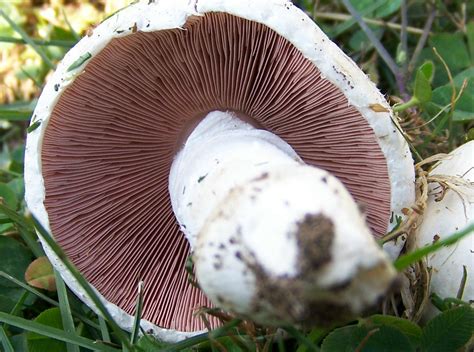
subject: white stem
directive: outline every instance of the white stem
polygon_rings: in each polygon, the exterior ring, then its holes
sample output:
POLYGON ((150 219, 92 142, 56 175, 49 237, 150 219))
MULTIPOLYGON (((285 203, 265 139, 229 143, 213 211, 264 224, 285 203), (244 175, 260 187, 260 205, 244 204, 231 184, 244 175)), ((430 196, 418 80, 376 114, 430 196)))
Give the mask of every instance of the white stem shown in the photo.
POLYGON ((170 174, 170 194, 174 213, 194 252, 197 278, 201 287, 216 305, 250 317, 255 320, 267 324, 299 323, 304 324, 325 322, 342 319, 358 314, 375 303, 386 291, 393 281, 395 273, 386 256, 373 239, 362 215, 349 193, 337 179, 325 171, 304 164, 292 148, 277 136, 267 131, 257 129, 239 119, 231 113, 215 111, 210 113, 194 130, 173 162, 170 174))

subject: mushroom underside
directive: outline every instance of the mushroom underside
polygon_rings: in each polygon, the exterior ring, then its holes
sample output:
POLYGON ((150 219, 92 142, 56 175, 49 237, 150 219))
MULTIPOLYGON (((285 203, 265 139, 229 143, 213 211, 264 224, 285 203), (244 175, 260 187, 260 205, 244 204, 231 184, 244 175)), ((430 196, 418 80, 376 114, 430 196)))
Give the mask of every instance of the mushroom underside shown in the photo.
POLYGON ((176 153, 192 129, 207 112, 215 110, 235 111, 245 116, 255 125, 273 132, 289 143, 306 163, 329 171, 341 180, 358 203, 366 209, 368 222, 375 235, 385 234, 390 216, 390 184, 385 157, 369 124, 338 88, 323 78, 315 65, 304 57, 291 43, 264 25, 224 13, 209 13, 201 17, 190 17, 183 29, 149 32, 139 32, 111 40, 107 46, 88 63, 85 69, 63 93, 54 108, 44 135, 41 159, 46 192, 45 203, 52 233, 72 261, 105 298, 132 315, 134 311, 138 281, 144 281, 144 307, 142 317, 161 327, 186 331, 205 329, 203 321, 192 314, 197 307, 210 304, 202 292, 189 284, 185 264, 189 248, 177 225, 169 200, 168 181, 170 166, 176 153))

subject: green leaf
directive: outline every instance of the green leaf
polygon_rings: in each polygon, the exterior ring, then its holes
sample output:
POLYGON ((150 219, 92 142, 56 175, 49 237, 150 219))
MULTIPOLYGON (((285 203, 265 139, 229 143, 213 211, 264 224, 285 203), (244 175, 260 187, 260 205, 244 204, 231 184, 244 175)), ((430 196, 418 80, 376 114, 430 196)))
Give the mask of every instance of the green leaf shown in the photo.
POLYGON ((432 97, 432 91, 430 82, 433 76, 433 62, 427 61, 417 70, 414 87, 414 96, 418 99, 419 103, 423 104, 429 102, 432 97))
POLYGON ((14 348, 14 351, 28 351, 27 344, 26 333, 22 333, 20 334, 19 334, 12 336, 11 340, 14 348))
POLYGON ((341 328, 335 330, 324 339, 321 350, 323 352, 331 352, 338 351, 345 352, 351 352, 357 349, 362 352, 400 352, 398 351, 410 352, 415 351, 409 340, 399 329, 389 326, 382 326, 371 329, 365 326, 356 326, 354 325, 341 328))
POLYGON ((0 201, 3 201, 8 206, 12 209, 17 209, 18 201, 17 197, 15 193, 7 184, 3 183, 0 182, 0 201))
MULTIPOLYGON (((441 312, 446 311, 453 308, 453 307, 464 306, 469 306, 469 303, 457 298, 449 297, 443 299, 438 295, 434 292, 432 292, 430 296, 430 300, 433 305, 441 312)), ((467 270, 463 272, 467 275, 467 270)))
MULTIPOLYGON (((32 254, 28 249, 15 239, 3 236, 0 236, 0 268, 7 273, 20 281, 24 282, 24 274, 32 258, 32 254)), ((18 288, 13 283, 3 278, 0 278, 0 286, 14 288, 18 288)))
POLYGON ((342 352, 352 352, 358 347, 361 342, 367 335, 369 331, 366 327, 354 325, 336 329, 327 336, 323 341, 321 348, 321 352, 331 352, 335 351, 342 352))
POLYGON ((430 38, 427 46, 422 52, 419 58, 419 62, 423 62, 425 60, 429 60, 433 61, 436 67, 435 75, 432 83, 435 88, 449 83, 448 76, 445 68, 433 51, 433 47, 435 47, 440 55, 446 62, 453 77, 460 72, 470 67, 471 61, 465 41, 465 36, 461 33, 434 33, 430 38))
POLYGON ((415 352, 415 349, 410 342, 407 336, 404 335, 399 329, 389 326, 384 325, 380 327, 378 331, 371 336, 369 338, 367 342, 361 350, 361 352, 401 352, 399 351, 408 352, 415 352))
POLYGON ((474 309, 470 307, 465 306, 459 307, 443 312, 428 322, 423 331, 421 342, 422 350, 426 352, 455 352, 467 343, 470 339, 474 330, 474 309))
POLYGON ((25 154, 24 149, 24 145, 22 145, 17 148, 14 149, 11 154, 12 160, 17 163, 23 165, 24 161, 24 156, 25 154))
POLYGON ((430 83, 432 82, 435 72, 435 66, 432 60, 427 60, 418 68, 418 72, 421 72, 430 83))
POLYGON ((429 42, 431 46, 436 48, 441 57, 445 60, 449 68, 454 71, 460 69, 468 68, 470 64, 470 60, 466 44, 462 33, 438 33, 430 36, 429 42))
MULTIPOLYGON (((27 332, 27 339, 28 347, 30 352, 42 352, 46 351, 53 352, 64 352, 66 349, 66 345, 64 342, 39 334, 35 332, 27 332)), ((62 330, 63 326, 61 319, 61 311, 57 308, 51 308, 44 311, 34 319, 34 322, 44 325, 62 330)))
POLYGON ((400 8, 401 4, 401 0, 387 0, 383 1, 376 9, 370 10, 370 9, 373 4, 373 0, 351 0, 351 3, 358 12, 365 12, 365 17, 375 18, 379 18, 387 16, 395 12, 400 8))
POLYGON ((23 199, 24 197, 25 186, 24 185, 24 181, 23 177, 18 177, 14 179, 7 183, 8 187, 14 192, 18 200, 19 199, 23 199))
MULTIPOLYGON (((349 41, 349 45, 352 50, 357 51, 368 50, 374 46, 367 36, 363 31, 359 29, 352 35, 349 41)), ((376 36, 376 37, 380 39, 384 33, 384 29, 382 28, 371 25, 368 26, 372 29, 372 30, 376 36)))
POLYGON ((51 264, 46 256, 42 256, 34 260, 28 267, 25 273, 25 279, 28 284, 34 287, 44 289, 52 292, 56 292, 56 283, 53 268, 51 264))
POLYGON ((14 307, 16 303, 16 301, 20 299, 22 292, 23 291, 15 288, 12 288, 0 287, 0 312, 11 312, 11 311, 14 307))
MULTIPOLYGON (((358 1, 353 3, 353 4, 359 12, 361 16, 370 16, 370 12, 371 13, 382 6, 384 6, 387 0, 379 0, 374 2, 371 0, 369 5, 361 4, 360 5, 358 1), (363 5, 363 9, 357 7, 362 7, 363 5)), ((327 34, 331 38, 338 36, 350 28, 358 22, 352 18, 338 25, 331 28, 327 34)))
MULTIPOLYGON (((443 109, 445 109, 437 119, 437 123, 434 126, 438 126, 450 112, 450 106, 448 106, 449 102, 445 104, 439 103, 442 101, 451 101, 451 88, 445 87, 443 86, 433 91, 433 97, 432 99, 438 102, 432 101, 424 105, 425 110, 428 115, 425 119, 427 119, 435 115, 443 109)), ((472 107, 467 106, 467 110, 462 110, 462 108, 466 108, 466 104, 469 104, 468 100, 473 98, 473 95, 469 94, 469 92, 464 92, 456 104, 455 109, 452 113, 453 115, 453 121, 460 122, 468 121, 474 118, 474 113, 471 108, 472 107)), ((440 126, 440 130, 435 132, 437 134, 442 130, 444 126, 440 126)), ((434 131, 432 135, 435 135, 434 131)))
POLYGON ((392 327, 397 329, 405 335, 410 341, 413 347, 417 347, 420 343, 421 333, 422 335, 422 329, 416 324, 406 319, 401 318, 393 316, 377 314, 369 317, 363 320, 364 324, 372 326, 387 326, 392 327))
POLYGON ((396 54, 395 59, 396 63, 401 66, 405 64, 407 61, 407 53, 402 44, 403 43, 399 43, 397 46, 396 54))
POLYGON ((402 0, 387 0, 384 6, 380 7, 379 9, 375 10, 374 17, 379 18, 385 17, 390 15, 394 13, 399 10, 401 6, 402 0))
MULTIPOLYGON (((456 92, 459 93, 465 79, 467 83, 467 85, 464 90, 458 101, 456 102, 453 113, 453 121, 466 121, 474 119, 474 68, 469 68, 457 74, 453 79, 456 92)), ((431 114, 441 107, 451 103, 452 91, 452 87, 450 83, 434 89, 433 94, 432 101, 434 105, 428 105, 427 109, 431 114)))
POLYGON ((470 56, 471 60, 471 64, 474 65, 474 21, 472 21, 468 23, 466 27, 466 33, 469 51, 470 56))

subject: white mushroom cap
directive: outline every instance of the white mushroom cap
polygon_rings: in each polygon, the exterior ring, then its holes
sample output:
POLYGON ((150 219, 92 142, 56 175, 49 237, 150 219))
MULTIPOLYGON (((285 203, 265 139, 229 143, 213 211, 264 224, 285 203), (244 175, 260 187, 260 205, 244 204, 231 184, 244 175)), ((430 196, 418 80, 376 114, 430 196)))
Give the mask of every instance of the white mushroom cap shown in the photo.
MULTIPOLYGON (((46 196, 42 156, 44 139, 55 107, 69 87, 73 86, 77 78, 88 73, 88 65, 107 47, 113 39, 127 37, 136 32, 151 32, 183 27, 189 18, 211 12, 224 12, 265 25, 290 42, 311 62, 318 68, 322 77, 339 88, 347 100, 366 120, 376 137, 381 150, 386 159, 391 191, 391 210, 396 214, 401 215, 401 209, 412 204, 414 200, 414 175, 411 156, 407 144, 397 130, 387 103, 375 86, 355 64, 337 48, 307 16, 290 2, 281 0, 272 1, 254 0, 232 1, 203 0, 150 1, 144 0, 130 6, 107 19, 94 30, 93 34, 82 39, 65 57, 45 87, 35 110, 32 124, 40 125, 28 135, 25 159, 25 171, 26 199, 29 209, 45 228, 51 231, 51 219, 44 204, 46 196), (382 106, 387 112, 372 109, 373 106, 382 106)), ((48 255, 55 266, 62 274, 66 282, 77 295, 93 308, 92 303, 73 279, 54 254, 47 250, 48 255)), ((158 327, 144 320, 142 324, 147 330, 151 329, 163 340, 174 341, 191 335, 196 332, 184 332, 158 327)), ((130 328, 134 318, 122 309, 102 298, 123 328, 130 328)), ((121 125, 131 131, 135 121, 131 117, 121 125)), ((83 123, 78 116, 76 121, 79 126, 83 123)))
MULTIPOLYGON (((460 177, 467 183, 459 185, 453 189, 448 189, 440 201, 438 199, 443 191, 437 183, 430 184, 430 193, 421 224, 416 235, 416 246, 421 247, 428 245, 464 229, 474 221, 474 141, 470 141, 451 152, 447 158, 439 162, 430 172, 430 177, 435 175, 460 177)), ((474 238, 471 234, 452 246, 445 247, 427 256, 427 264, 432 270, 430 290, 443 298, 456 297, 463 277, 463 265, 467 270, 467 280, 464 290, 463 301, 474 301, 474 238)), ((439 311, 430 303, 425 311, 425 318, 429 319, 439 311)))

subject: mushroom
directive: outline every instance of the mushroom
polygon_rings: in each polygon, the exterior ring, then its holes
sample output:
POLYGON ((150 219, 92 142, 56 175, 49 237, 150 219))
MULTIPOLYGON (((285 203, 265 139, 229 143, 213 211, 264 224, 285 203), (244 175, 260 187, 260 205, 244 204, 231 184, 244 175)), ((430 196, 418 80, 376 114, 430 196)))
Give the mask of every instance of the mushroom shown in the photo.
MULTIPOLYGON (((470 141, 451 152, 447 158, 442 160, 431 169, 429 177, 446 180, 452 187, 446 189, 436 182, 430 184, 428 199, 422 222, 416 234, 415 241, 416 248, 431 244, 465 228, 473 222, 474 216, 474 141, 470 141), (452 177, 461 178, 457 180, 452 177)), ((426 257, 427 263, 431 270, 430 292, 434 292, 442 298, 449 298, 456 297, 462 285, 464 266, 467 271, 467 280, 464 287, 462 299, 466 301, 474 301, 474 253, 474 245, 472 235, 464 238, 452 246, 444 247, 426 257)), ((437 314, 437 310, 430 302, 424 312, 424 319, 428 320, 437 314)))
MULTIPOLYGON (((304 325, 313 323, 312 319, 331 321, 358 314, 376 303, 392 284, 395 274, 385 253, 378 247, 371 234, 382 235, 394 225, 393 219, 414 201, 414 175, 411 154, 392 117, 391 109, 373 83, 304 13, 287 1, 182 1, 144 1, 133 4, 104 21, 67 54, 44 89, 34 113, 27 140, 25 177, 27 206, 94 287, 122 328, 131 328, 138 281, 144 281, 144 305, 142 327, 166 341, 180 340, 206 328, 193 312, 197 307, 211 304, 202 291, 190 285, 184 265, 192 247, 199 284, 214 304, 267 324, 296 323, 304 325)), ((52 251, 45 245, 46 253, 72 290, 88 305, 92 303, 52 251)))

